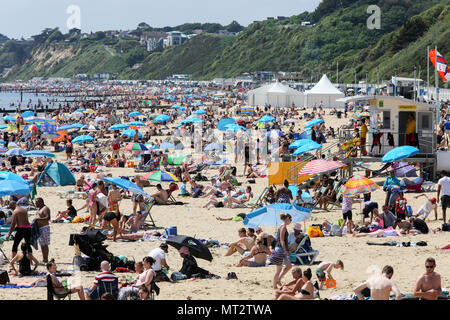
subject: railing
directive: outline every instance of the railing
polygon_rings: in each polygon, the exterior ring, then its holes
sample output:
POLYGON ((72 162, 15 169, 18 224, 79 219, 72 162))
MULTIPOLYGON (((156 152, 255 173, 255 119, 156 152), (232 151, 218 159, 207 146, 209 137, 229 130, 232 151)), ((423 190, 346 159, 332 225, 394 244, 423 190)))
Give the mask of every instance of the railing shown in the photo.
MULTIPOLYGON (((381 157, 390 150, 396 147, 407 145, 406 140, 406 133, 392 132, 381 129, 376 132, 369 130, 367 137, 366 142, 363 146, 359 145, 357 147, 358 153, 365 147, 367 154, 373 157, 381 157), (380 133, 379 140, 379 144, 374 145, 375 135, 376 133, 380 133), (389 133, 393 136, 389 140, 389 133)), ((428 156, 434 155, 436 148, 436 140, 435 133, 431 130, 426 131, 424 130, 417 133, 418 147, 420 151, 419 154, 428 156)), ((338 134, 340 143, 343 144, 352 140, 355 138, 354 129, 340 129, 338 134)))

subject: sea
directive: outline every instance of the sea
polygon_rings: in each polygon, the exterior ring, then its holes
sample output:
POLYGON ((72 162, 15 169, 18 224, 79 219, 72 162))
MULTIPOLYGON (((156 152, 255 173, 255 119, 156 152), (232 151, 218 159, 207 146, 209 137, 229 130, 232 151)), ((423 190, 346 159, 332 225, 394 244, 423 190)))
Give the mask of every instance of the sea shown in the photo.
POLYGON ((10 92, 0 91, 0 110, 16 110, 18 105, 21 104, 21 111, 32 110, 35 105, 37 106, 40 100, 44 106, 44 107, 48 105, 49 108, 57 107, 59 103, 62 103, 66 101, 72 101, 76 98, 68 96, 61 96, 49 95, 42 93, 34 93, 24 92, 22 95, 22 103, 21 100, 21 92, 10 92))

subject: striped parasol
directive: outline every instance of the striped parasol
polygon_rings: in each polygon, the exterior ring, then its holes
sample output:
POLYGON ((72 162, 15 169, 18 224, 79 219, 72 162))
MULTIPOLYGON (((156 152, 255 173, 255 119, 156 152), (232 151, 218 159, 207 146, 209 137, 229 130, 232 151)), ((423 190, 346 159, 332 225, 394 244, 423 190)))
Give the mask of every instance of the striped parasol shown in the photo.
POLYGON ((357 196, 355 195, 370 193, 376 190, 379 186, 373 182, 373 181, 366 177, 362 177, 358 175, 357 175, 348 180, 348 181, 344 186, 343 192, 343 196, 350 197, 357 196))
POLYGON ((310 162, 303 166, 299 172, 299 175, 309 175, 316 174, 324 172, 338 169, 347 166, 343 163, 338 161, 329 161, 321 159, 317 159, 317 160, 310 161, 310 162))
POLYGON ((129 143, 124 149, 128 151, 145 151, 149 149, 143 144, 139 143, 129 143))
POLYGON ((142 180, 157 181, 159 182, 164 181, 172 182, 173 181, 178 182, 179 180, 176 176, 171 173, 161 170, 157 170, 159 171, 153 171, 146 174, 141 178, 142 180))

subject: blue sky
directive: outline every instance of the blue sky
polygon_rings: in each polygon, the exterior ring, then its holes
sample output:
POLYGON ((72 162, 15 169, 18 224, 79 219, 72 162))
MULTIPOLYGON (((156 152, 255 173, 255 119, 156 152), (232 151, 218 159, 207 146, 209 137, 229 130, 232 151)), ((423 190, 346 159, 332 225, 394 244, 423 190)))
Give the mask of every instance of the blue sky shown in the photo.
POLYGON ((313 11, 319 4, 320 0, 7 0, 6 0, 0 0, 0 32, 11 38, 29 37, 39 33, 46 27, 59 27, 63 33, 67 32, 67 21, 70 15, 66 12, 69 5, 76 5, 80 7, 81 28, 83 32, 103 30, 122 30, 133 29, 141 22, 145 22, 155 27, 173 26, 189 22, 217 22, 225 25, 234 20, 245 26, 256 20, 263 20, 270 16, 289 16, 301 13, 305 11, 313 11))

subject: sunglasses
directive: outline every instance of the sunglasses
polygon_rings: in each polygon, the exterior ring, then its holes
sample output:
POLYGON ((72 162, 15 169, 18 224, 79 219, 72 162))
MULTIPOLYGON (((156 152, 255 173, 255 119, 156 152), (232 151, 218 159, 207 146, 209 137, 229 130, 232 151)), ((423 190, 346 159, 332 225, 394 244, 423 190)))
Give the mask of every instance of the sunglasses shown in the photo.
POLYGON ((436 268, 435 267, 435 266, 424 266, 428 269, 436 268))

